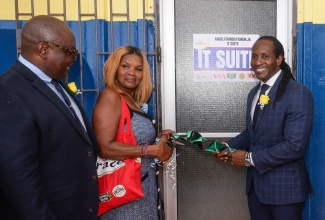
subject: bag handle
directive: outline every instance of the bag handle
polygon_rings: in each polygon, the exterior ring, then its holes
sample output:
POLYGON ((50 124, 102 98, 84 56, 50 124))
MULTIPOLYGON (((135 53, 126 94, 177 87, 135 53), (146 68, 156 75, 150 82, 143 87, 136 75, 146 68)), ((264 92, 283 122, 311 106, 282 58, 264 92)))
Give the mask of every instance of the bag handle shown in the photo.
POLYGON ((128 107, 124 99, 120 93, 118 93, 120 97, 121 103, 121 115, 118 129, 118 133, 122 133, 131 130, 131 121, 130 112, 128 107), (125 125, 126 123, 126 130, 124 130, 125 125))

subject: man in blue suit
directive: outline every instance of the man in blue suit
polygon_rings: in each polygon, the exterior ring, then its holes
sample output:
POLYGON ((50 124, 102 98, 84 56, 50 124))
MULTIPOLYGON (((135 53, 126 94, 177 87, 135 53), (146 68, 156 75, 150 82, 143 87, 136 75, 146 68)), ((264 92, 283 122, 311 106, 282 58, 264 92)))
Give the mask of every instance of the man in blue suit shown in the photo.
POLYGON ((302 209, 307 196, 312 190, 305 164, 304 155, 311 135, 313 120, 313 97, 309 89, 295 81, 290 68, 284 60, 284 50, 282 45, 276 38, 269 36, 263 36, 256 41, 252 49, 251 65, 260 83, 251 90, 247 100, 246 129, 237 136, 226 143, 230 148, 238 149, 232 153, 226 151, 214 153, 217 158, 224 161, 229 161, 236 167, 247 167, 246 192, 248 196, 248 204, 252 220, 293 220, 302 219, 302 209), (261 91, 265 95, 260 95, 261 88, 267 91, 261 91))
POLYGON ((31 19, 24 25, 21 35, 21 54, 12 67, 0 76, 0 220, 93 220, 97 219, 98 199, 98 188, 96 167, 97 143, 86 115, 75 96, 59 80, 66 78, 70 67, 77 58, 78 52, 76 48, 74 35, 70 28, 62 21, 53 17, 42 15, 31 19))

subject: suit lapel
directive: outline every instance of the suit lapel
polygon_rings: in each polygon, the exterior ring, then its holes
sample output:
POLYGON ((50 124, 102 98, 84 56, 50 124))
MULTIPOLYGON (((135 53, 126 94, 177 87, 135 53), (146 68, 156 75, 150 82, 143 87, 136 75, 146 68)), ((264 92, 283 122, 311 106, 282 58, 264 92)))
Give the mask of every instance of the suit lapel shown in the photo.
POLYGON ((70 111, 67 107, 57 95, 40 79, 36 78, 34 82, 33 81, 33 86, 38 90, 52 102, 56 105, 58 109, 62 112, 67 119, 80 134, 85 140, 91 144, 89 137, 85 135, 86 134, 82 131, 81 130, 80 126, 70 111))
MULTIPOLYGON (((64 115, 67 119, 80 134, 89 144, 93 144, 92 143, 90 139, 89 136, 85 135, 83 131, 82 132, 80 126, 70 111, 67 107, 62 101, 49 86, 38 77, 29 69, 18 61, 17 61, 15 65, 15 66, 22 76, 24 76, 27 80, 31 81, 33 86, 53 103, 57 106, 57 107, 64 115)), ((78 106, 82 114, 83 118, 85 118, 85 116, 77 99, 73 96, 72 96, 75 102, 78 106)), ((86 120, 84 120, 86 125, 86 120)), ((87 130, 89 129, 87 125, 87 130)))
MULTIPOLYGON (((90 132, 92 128, 90 124, 88 123, 87 116, 82 109, 82 107, 79 101, 73 93, 68 89, 66 85, 63 85, 64 88, 69 94, 72 98, 79 109, 84 122, 84 124, 88 132, 88 133, 90 132)), ((88 135, 89 134, 85 135, 83 136, 89 141, 87 142, 91 143, 91 141, 88 135)), ((83 131, 82 134, 85 134, 83 131)), ((79 124, 78 127, 80 127, 79 124)), ((74 121, 76 121, 75 119, 74 121)), ((80 129, 79 130, 80 132, 80 129)))
POLYGON ((266 113, 267 112, 272 110, 272 107, 275 100, 277 90, 279 86, 279 84, 283 77, 283 72, 281 72, 280 75, 275 82, 268 94, 268 95, 270 99, 268 104, 264 106, 263 110, 260 113, 257 118, 256 125, 254 132, 255 133, 257 128, 258 128, 261 121, 266 113))
POLYGON ((247 126, 249 131, 249 135, 250 133, 252 137, 253 131, 252 124, 253 126, 251 113, 252 109, 252 105, 253 99, 258 90, 260 86, 260 83, 258 83, 251 91, 249 94, 248 98, 247 107, 247 111, 246 118, 247 124, 250 126, 247 126))

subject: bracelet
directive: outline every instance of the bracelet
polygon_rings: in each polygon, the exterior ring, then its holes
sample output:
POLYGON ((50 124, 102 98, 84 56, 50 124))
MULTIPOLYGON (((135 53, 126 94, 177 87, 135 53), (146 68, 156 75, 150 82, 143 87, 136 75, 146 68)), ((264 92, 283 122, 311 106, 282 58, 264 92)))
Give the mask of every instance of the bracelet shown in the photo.
POLYGON ((148 145, 147 142, 144 148, 144 153, 145 157, 148 157, 148 145))
POLYGON ((141 151, 140 156, 142 158, 143 157, 144 145, 142 143, 141 147, 141 151))

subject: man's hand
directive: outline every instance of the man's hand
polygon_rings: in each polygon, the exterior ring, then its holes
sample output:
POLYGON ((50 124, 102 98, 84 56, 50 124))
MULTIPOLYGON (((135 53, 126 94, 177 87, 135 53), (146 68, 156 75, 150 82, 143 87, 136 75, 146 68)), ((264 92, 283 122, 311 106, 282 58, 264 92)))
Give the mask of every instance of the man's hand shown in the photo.
POLYGON ((212 152, 213 155, 219 160, 226 162, 229 160, 229 155, 228 150, 225 150, 221 152, 217 151, 218 152, 212 152))
POLYGON ((241 150, 237 150, 229 154, 229 160, 232 164, 233 166, 240 167, 244 167, 246 166, 244 162, 245 160, 246 151, 241 150))

